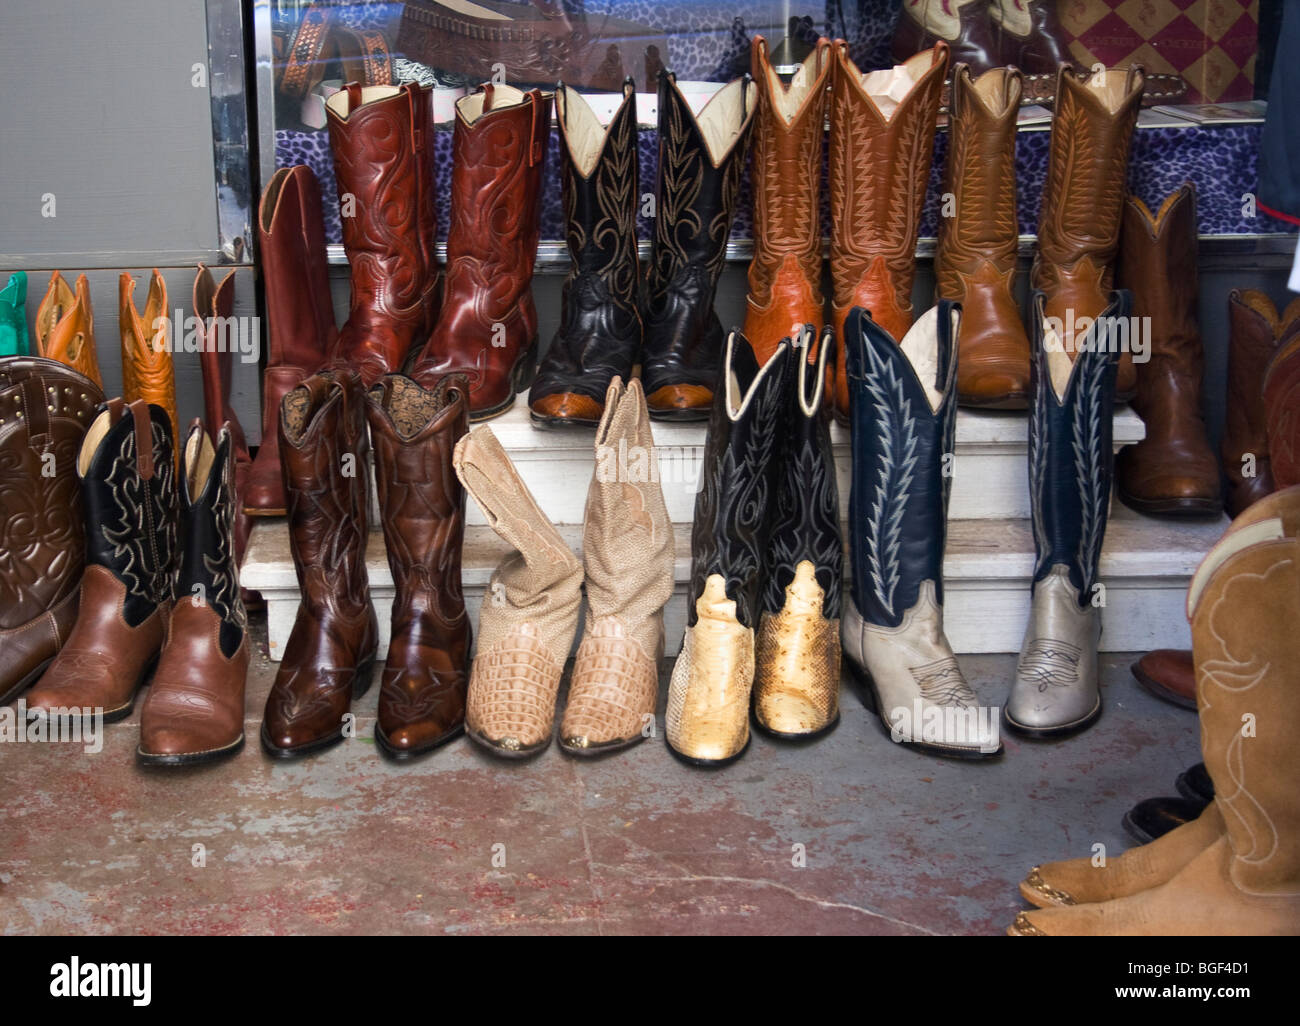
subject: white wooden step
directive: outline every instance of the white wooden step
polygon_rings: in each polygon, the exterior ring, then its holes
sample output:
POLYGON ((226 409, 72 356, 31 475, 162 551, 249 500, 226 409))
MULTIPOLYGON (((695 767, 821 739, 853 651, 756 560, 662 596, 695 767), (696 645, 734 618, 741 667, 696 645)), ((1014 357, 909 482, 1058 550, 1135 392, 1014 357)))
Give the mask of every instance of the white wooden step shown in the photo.
MULTIPOLYGON (((1179 523, 1140 516, 1116 502, 1113 509, 1102 557, 1101 579, 1106 588, 1102 650, 1122 652, 1143 651, 1158 647, 1189 648, 1190 636, 1184 612, 1185 590, 1198 563, 1227 527, 1227 520, 1179 523)), ((945 563, 945 610, 947 634, 957 653, 1018 652, 1029 611, 1029 583, 1033 565, 1033 542, 1029 521, 951 521, 945 563)), ((296 613, 298 593, 284 519, 264 519, 254 529, 241 577, 243 587, 261 592, 267 602, 271 658, 279 661, 296 613)), ((465 597, 474 623, 491 574, 509 548, 488 527, 470 526, 466 532, 462 575, 465 597)), ((686 587, 690 570, 690 525, 676 524, 675 596, 666 609, 666 652, 671 655, 679 649, 686 616, 686 587)), ((387 645, 393 588, 381 534, 371 533, 366 562, 381 629, 381 645, 387 645)), ((581 554, 581 527, 563 524, 558 530, 576 554, 581 554)))

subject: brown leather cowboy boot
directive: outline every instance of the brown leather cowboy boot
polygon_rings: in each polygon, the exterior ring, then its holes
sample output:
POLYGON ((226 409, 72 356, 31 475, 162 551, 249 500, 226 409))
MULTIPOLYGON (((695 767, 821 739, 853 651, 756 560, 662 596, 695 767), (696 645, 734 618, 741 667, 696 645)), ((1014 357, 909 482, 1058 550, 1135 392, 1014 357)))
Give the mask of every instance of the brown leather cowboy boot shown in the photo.
POLYGON ((240 496, 243 508, 250 515, 284 515, 286 507, 279 455, 278 417, 283 395, 319 370, 334 347, 338 335, 330 292, 320 192, 316 177, 309 167, 300 165, 277 170, 261 196, 258 217, 259 252, 263 263, 269 347, 263 378, 263 407, 261 441, 240 496))
POLYGON ((1274 491, 1275 486, 1270 461, 1263 389, 1267 369, 1276 352, 1300 333, 1300 299, 1294 299, 1280 314, 1268 296, 1257 290, 1232 290, 1229 295, 1230 336, 1228 357, 1226 413, 1221 453, 1227 484, 1225 503, 1228 514, 1235 517, 1255 502, 1274 491))
POLYGON ((916 55, 898 67, 863 74, 849 58, 848 43, 838 39, 833 46, 836 64, 832 86, 829 170, 832 221, 831 270, 833 281, 833 323, 837 336, 833 407, 837 420, 848 423, 849 393, 843 332, 845 320, 853 307, 864 307, 879 326, 896 339, 903 339, 912 323, 911 293, 916 269, 915 252, 921 212, 933 155, 933 144, 941 90, 948 66, 948 49, 945 42, 916 55), (897 102, 884 94, 904 87, 907 93, 897 102))
POLYGON ((52 273, 47 291, 39 306, 34 326, 35 354, 63 363, 90 380, 99 388, 103 387, 94 338, 93 313, 87 276, 83 274, 77 278, 75 294, 57 270, 52 273))
POLYGON ((470 420, 478 421, 496 416, 511 408, 516 393, 531 384, 538 353, 538 324, 531 283, 540 229, 541 190, 551 115, 552 94, 488 83, 480 91, 458 100, 453 143, 452 207, 447 248, 448 272, 442 312, 417 361, 414 374, 424 379, 459 372, 467 377, 470 420))
POLYGON ((86 433, 77 460, 85 515, 87 556, 76 623, 58 655, 28 697, 28 709, 77 708, 84 710, 102 709, 105 723, 129 716, 138 690, 151 673, 161 648, 171 603, 177 536, 175 469, 169 421, 161 407, 138 401, 128 405, 116 398, 103 407, 86 433))
POLYGON ((756 35, 752 45, 752 72, 758 94, 751 169, 754 201, 754 251, 748 274, 749 291, 743 332, 762 363, 774 353, 781 340, 797 334, 807 323, 819 334, 824 321, 824 304, 821 291, 822 247, 819 198, 822 172, 822 145, 831 71, 830 43, 822 38, 787 86, 772 67, 765 38, 756 35))
POLYGON ((1222 512, 1218 463, 1209 441, 1201 411, 1201 387, 1205 358, 1197 318, 1197 226, 1194 187, 1188 182, 1165 199, 1155 215, 1134 195, 1125 202, 1117 278, 1119 286, 1133 292, 1133 315, 1151 328, 1148 361, 1136 364, 1137 392, 1132 405, 1147 427, 1143 441, 1123 448, 1116 462, 1117 493, 1127 506, 1147 514, 1209 516, 1222 512))
POLYGON ((412 348, 424 340, 437 315, 438 270, 436 256, 431 89, 410 83, 398 86, 362 86, 353 82, 327 100, 326 109, 342 217, 344 247, 352 271, 349 316, 339 335, 328 365, 356 370, 364 387, 402 366, 412 348))
POLYGON ((1019 237, 1014 166, 1016 128, 1022 85, 1020 74, 1013 69, 996 68, 973 80, 968 67, 958 64, 953 72, 948 155, 942 193, 953 196, 956 208, 940 220, 935 266, 937 297, 962 303, 957 401, 963 405, 1000 409, 1024 409, 1029 402, 1030 346, 1014 291, 1019 237))
POLYGON ((165 642, 142 709, 137 761, 147 765, 188 765, 207 762, 233 755, 243 747, 245 686, 250 655, 246 611, 240 597, 234 533, 235 503, 232 440, 228 427, 221 428, 215 448, 199 420, 193 421, 184 450, 180 503, 181 549, 176 587, 165 642))
POLYGON ((395 587, 391 634, 380 691, 375 739, 381 752, 399 760, 421 754, 461 734, 464 723, 471 631, 461 589, 461 553, 464 530, 465 492, 451 466, 455 443, 468 431, 467 382, 459 375, 441 378, 430 387, 402 375, 388 375, 368 391, 367 405, 385 544, 395 587))
POLYGON ((965 63, 977 75, 1004 63, 999 57, 998 39, 995 34, 989 0, 906 0, 899 15, 891 44, 891 53, 895 62, 902 63, 917 53, 930 48, 942 40, 950 47, 952 64, 965 63))
MULTIPOLYGON (((1130 139, 1139 113, 1144 80, 1143 69, 1136 67, 1096 71, 1084 82, 1065 69, 1060 72, 1038 231, 1038 249, 1031 272, 1031 286, 1046 293, 1045 317, 1073 361, 1093 322, 1108 307, 1124 202, 1130 139)), ((1136 372, 1129 352, 1123 352, 1119 364, 1116 399, 1131 399, 1136 389, 1136 372)))
POLYGON ((376 657, 378 625, 369 590, 365 556, 367 538, 368 440, 360 378, 354 373, 340 369, 314 375, 285 395, 280 412, 281 455, 289 513, 290 544, 301 595, 299 610, 267 702, 260 736, 264 750, 276 758, 293 758, 320 750, 342 741, 352 699, 368 690, 376 657))
POLYGON ((4 467, 4 486, 0 488, 0 652, 0 705, 12 700, 40 677, 66 640, 75 622, 85 551, 85 517, 76 471, 78 451, 103 395, 93 382, 53 359, 14 356, 0 360, 0 466, 4 467))
POLYGON ((1276 486, 1286 488, 1300 483, 1300 336, 1295 336, 1279 348, 1270 365, 1266 375, 1263 389, 1270 467, 1276 486))
POLYGON ((1140 685, 1146 690, 1157 697, 1184 708, 1195 709, 1195 680, 1192 654, 1190 650, 1158 649, 1145 654, 1131 666, 1131 672, 1140 685))

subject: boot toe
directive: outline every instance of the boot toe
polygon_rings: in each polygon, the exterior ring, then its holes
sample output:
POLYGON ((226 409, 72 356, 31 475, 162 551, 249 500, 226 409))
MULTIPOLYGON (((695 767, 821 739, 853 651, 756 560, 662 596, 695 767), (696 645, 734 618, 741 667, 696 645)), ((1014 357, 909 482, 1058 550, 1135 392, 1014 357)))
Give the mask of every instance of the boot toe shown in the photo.
POLYGON ((1016 403, 1023 407, 1027 402, 1029 391, 1029 370, 1027 362, 1025 368, 993 368, 976 371, 968 375, 963 375, 959 385, 959 397, 964 404, 987 406, 1016 403))
POLYGON ((668 385, 657 389, 647 397, 646 401, 650 411, 665 412, 696 411, 707 410, 712 406, 713 394, 710 388, 697 385, 668 385))
POLYGON ((603 404, 588 396, 570 392, 562 392, 541 397, 531 402, 530 407, 533 414, 544 419, 598 424, 604 411, 603 404))

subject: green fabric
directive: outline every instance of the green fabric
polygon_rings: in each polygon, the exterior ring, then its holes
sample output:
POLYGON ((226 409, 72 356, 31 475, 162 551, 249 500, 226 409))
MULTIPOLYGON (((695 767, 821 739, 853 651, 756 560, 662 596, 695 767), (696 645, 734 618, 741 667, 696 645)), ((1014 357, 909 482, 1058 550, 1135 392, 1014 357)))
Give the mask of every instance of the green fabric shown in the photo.
POLYGON ((26 272, 18 271, 11 276, 7 285, 0 293, 0 356, 28 355, 28 333, 25 308, 27 283, 26 272))

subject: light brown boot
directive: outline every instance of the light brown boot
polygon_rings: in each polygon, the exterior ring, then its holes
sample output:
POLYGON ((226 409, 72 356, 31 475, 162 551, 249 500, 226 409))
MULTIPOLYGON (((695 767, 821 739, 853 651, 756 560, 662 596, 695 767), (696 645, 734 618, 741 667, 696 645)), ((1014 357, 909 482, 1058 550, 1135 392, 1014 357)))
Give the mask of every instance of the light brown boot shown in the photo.
MULTIPOLYGON (((138 400, 161 407, 166 413, 171 424, 173 440, 181 438, 177 409, 171 339, 165 322, 160 324, 159 319, 168 317, 167 289, 162 275, 155 269, 152 273, 147 299, 143 314, 137 311, 133 299, 135 280, 129 273, 122 273, 119 280, 119 318, 121 337, 123 397, 128 403, 138 400)), ((175 452, 179 469, 180 446, 176 445, 175 452)))
POLYGON ((52 273, 47 291, 39 306, 35 323, 35 354, 63 363, 88 378, 101 388, 103 384, 96 351, 93 326, 93 314, 87 277, 83 274, 77 278, 75 294, 57 270, 52 273))
POLYGON ((463 437, 456 445, 453 462, 458 477, 498 535, 515 549, 494 571, 480 611, 476 653, 472 665, 467 699, 466 730, 470 737, 499 755, 518 758, 538 753, 550 745, 559 685, 576 629, 581 598, 582 566, 541 510, 493 432, 484 426, 463 437))
POLYGON ((584 634, 575 659, 567 704, 561 726, 559 745, 572 755, 594 755, 636 744, 651 734, 658 690, 658 663, 664 647, 663 607, 673 594, 674 537, 658 475, 658 463, 644 395, 639 379, 624 383, 615 376, 606 394, 604 412, 595 440, 596 463, 584 517, 583 548, 587 604, 584 634))

